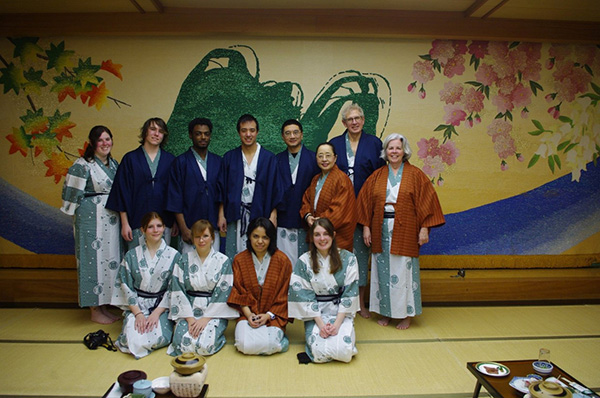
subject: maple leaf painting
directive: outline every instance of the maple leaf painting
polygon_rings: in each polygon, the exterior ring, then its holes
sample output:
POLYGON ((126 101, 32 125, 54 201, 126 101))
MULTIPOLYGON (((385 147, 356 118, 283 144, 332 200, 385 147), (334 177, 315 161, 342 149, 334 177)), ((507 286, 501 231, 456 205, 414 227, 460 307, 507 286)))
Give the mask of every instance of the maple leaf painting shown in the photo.
POLYGON ((75 91, 76 83, 73 77, 69 76, 62 72, 62 74, 53 78, 56 83, 51 87, 50 91, 58 93, 58 98, 59 102, 63 102, 66 97, 69 96, 75 100, 77 95, 75 91))
POLYGON ((48 58, 48 62, 47 69, 51 69, 53 68, 59 73, 74 66, 73 57, 75 55, 75 51, 65 50, 65 44, 63 40, 62 42, 57 45, 50 43, 50 49, 45 52, 48 58))
POLYGON ((58 184, 62 177, 66 176, 69 168, 72 164, 72 162, 66 158, 66 156, 61 152, 57 153, 53 152, 50 157, 50 159, 44 162, 48 169, 45 176, 50 177, 54 177, 55 184, 58 184))
POLYGON ((22 87, 28 82, 23 73, 22 69, 16 66, 12 62, 4 68, 0 68, 0 84, 4 84, 4 94, 5 94, 12 90, 18 95, 22 87))
POLYGON ((101 65, 101 69, 106 71, 114 75, 120 79, 121 80, 122 80, 122 76, 120 71, 123 65, 119 64, 114 64, 112 60, 108 59, 110 60, 104 61, 103 61, 101 65))
POLYGON ((23 86, 23 88, 29 95, 34 93, 39 95, 41 92, 41 88, 46 86, 49 84, 42 79, 43 71, 39 70, 34 70, 34 68, 31 68, 23 73, 24 77, 27 81, 23 86))
POLYGON ((23 125, 25 132, 34 135, 39 134, 45 132, 48 128, 48 118, 43 115, 43 109, 41 108, 35 111, 27 110, 26 115, 19 117, 23 121, 23 125))
POLYGON ((57 109, 55 114, 48 118, 49 128, 50 133, 54 134, 57 140, 61 142, 64 137, 72 138, 73 134, 69 131, 77 125, 69 119, 71 114, 72 113, 68 112, 61 114, 57 109))
POLYGON ((98 65, 93 65, 89 56, 85 61, 79 60, 78 66, 73 69, 77 80, 82 89, 82 90, 89 91, 90 88, 98 84, 102 81, 102 78, 96 76, 96 72, 98 72, 102 68, 98 65))
MULTIPOLYGON (((93 63, 91 57, 81 58, 74 51, 66 49, 65 42, 51 43, 43 48, 38 42, 38 37, 22 37, 20 38, 6 38, 14 45, 13 60, 7 60, 6 54, 0 54, 0 83, 3 87, 3 93, 26 97, 29 107, 23 110, 20 118, 21 126, 12 128, 12 134, 7 134, 6 139, 11 143, 9 154, 19 153, 24 156, 31 155, 34 166, 38 157, 43 154, 47 169, 46 176, 54 177, 55 184, 59 182, 78 155, 65 150, 62 146, 63 140, 74 137, 73 129, 78 125, 71 120, 71 112, 62 113, 56 108, 44 114, 44 109, 37 106, 38 96, 42 97, 45 108, 51 107, 43 94, 49 92, 56 95, 57 103, 61 103, 68 97, 76 100, 79 95, 82 103, 100 110, 109 99, 119 108, 132 105, 111 96, 103 77, 98 74, 111 74, 123 81, 121 70, 123 65, 115 63, 110 59, 101 62, 101 65, 93 63)), ((83 155, 83 151, 79 149, 79 156, 83 155)))
POLYGON ((100 109, 106 102, 108 96, 109 96, 110 92, 105 86, 104 82, 99 85, 100 86, 95 86, 88 92, 89 98, 88 106, 90 107, 95 105, 96 109, 100 110, 100 109))
POLYGON ((31 144, 31 136, 27 135, 22 125, 20 128, 13 128, 13 133, 6 136, 9 142, 11 142, 11 146, 9 150, 9 154, 12 154, 18 152, 22 154, 25 158, 27 155, 27 151, 31 144))
POLYGON ((39 55, 44 53, 42 48, 37 44, 39 38, 35 37, 24 37, 20 38, 8 38, 15 46, 13 54, 13 58, 20 58, 22 65, 34 63, 39 55))
POLYGON ((51 133, 47 131, 47 132, 33 136, 31 142, 34 147, 34 154, 36 158, 43 150, 46 156, 50 158, 53 154, 54 148, 58 146, 60 142, 56 139, 56 135, 51 133))

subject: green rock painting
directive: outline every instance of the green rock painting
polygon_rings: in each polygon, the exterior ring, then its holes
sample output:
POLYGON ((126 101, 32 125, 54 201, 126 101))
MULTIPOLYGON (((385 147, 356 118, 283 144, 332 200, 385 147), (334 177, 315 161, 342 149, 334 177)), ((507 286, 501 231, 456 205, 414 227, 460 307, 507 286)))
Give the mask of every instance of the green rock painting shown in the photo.
MULTIPOLYGON (((258 57, 252 48, 238 45, 227 48, 220 48, 210 51, 189 74, 182 85, 168 124, 170 134, 167 150, 176 155, 183 153, 189 146, 187 123, 197 117, 206 117, 212 120, 214 127, 210 150, 220 155, 240 145, 236 129, 237 118, 245 113, 250 113, 258 119, 260 127, 259 143, 274 153, 282 151, 285 147, 280 135, 280 129, 283 122, 291 118, 300 120, 304 127, 304 144, 313 150, 319 143, 326 141, 331 128, 340 121, 339 112, 346 102, 356 102, 364 109, 366 116, 365 129, 367 133, 382 136, 389 117, 391 101, 391 89, 387 79, 377 74, 367 74, 352 70, 340 72, 330 78, 303 113, 304 96, 301 86, 294 82, 261 81, 258 57), (249 71, 247 59, 239 49, 251 52, 257 70, 254 75, 249 71)), ((339 123, 340 133, 343 127, 339 123)))

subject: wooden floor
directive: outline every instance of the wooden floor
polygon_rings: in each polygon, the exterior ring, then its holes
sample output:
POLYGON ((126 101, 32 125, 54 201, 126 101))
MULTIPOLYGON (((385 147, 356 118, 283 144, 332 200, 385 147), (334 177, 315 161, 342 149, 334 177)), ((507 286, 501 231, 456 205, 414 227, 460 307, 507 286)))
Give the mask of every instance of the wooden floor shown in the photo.
MULTIPOLYGON (((238 353, 233 346, 233 322, 227 330, 228 343, 221 352, 207 359, 208 367, 209 398, 247 397, 471 397, 476 379, 466 370, 466 362, 536 358, 540 346, 550 349, 553 361, 595 391, 600 391, 600 305, 575 305, 571 306, 457 307, 427 307, 407 331, 378 326, 374 318, 367 320, 358 317, 356 324, 358 355, 348 364, 339 363, 299 365, 295 355, 304 349, 302 322, 297 322, 289 327, 290 348, 288 352, 270 357, 249 357, 238 353)), ((122 371, 134 369, 144 370, 150 378, 169 375, 172 370, 165 348, 139 360, 119 352, 87 349, 81 341, 86 334, 102 327, 88 320, 88 310, 72 309, 0 308, 0 397, 101 397, 122 371)), ((120 329, 120 322, 102 328, 116 338, 120 329)), ((490 396, 482 389, 482 397, 490 396)))

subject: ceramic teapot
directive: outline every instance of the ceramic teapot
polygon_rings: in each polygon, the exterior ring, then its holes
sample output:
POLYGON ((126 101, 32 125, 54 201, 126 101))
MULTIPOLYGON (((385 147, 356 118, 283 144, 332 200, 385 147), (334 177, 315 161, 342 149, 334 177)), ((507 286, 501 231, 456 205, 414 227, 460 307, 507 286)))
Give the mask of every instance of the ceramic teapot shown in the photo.
POLYGON ((207 376, 207 365, 204 357, 193 353, 186 353, 172 359, 171 364, 175 370, 169 377, 171 392, 178 397, 196 397, 200 395, 207 376))

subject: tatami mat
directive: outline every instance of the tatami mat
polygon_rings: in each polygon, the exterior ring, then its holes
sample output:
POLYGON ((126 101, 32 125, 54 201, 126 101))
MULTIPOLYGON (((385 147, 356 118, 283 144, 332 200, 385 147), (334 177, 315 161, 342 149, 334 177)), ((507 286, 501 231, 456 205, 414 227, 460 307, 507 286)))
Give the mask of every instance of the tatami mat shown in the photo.
MULTIPOLYGON (((600 390, 600 310, 600 306, 517 307, 427 307, 407 331, 377 326, 375 317, 370 320, 357 318, 356 332, 359 353, 350 364, 339 363, 299 365, 295 355, 304 349, 302 322, 296 322, 287 329, 291 344, 287 353, 264 357, 245 356, 237 352, 232 344, 233 321, 227 331, 228 343, 221 352, 207 359, 209 370, 209 398, 247 397, 451 397, 455 398, 472 396, 475 380, 465 367, 467 361, 504 360, 535 358, 540 347, 551 349, 552 360, 590 387, 600 390)), ((139 361, 128 355, 101 349, 91 352, 80 341, 86 333, 102 328, 116 338, 121 324, 102 326, 89 322, 87 310, 67 309, 0 309, 0 396, 34 396, 99 397, 107 390, 121 372, 133 369, 144 370, 150 378, 168 375, 173 370, 164 348, 139 361)))

